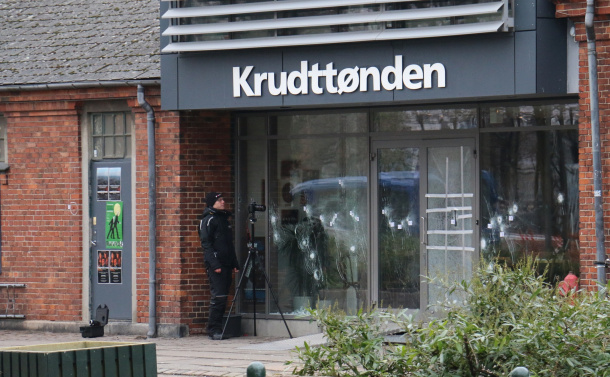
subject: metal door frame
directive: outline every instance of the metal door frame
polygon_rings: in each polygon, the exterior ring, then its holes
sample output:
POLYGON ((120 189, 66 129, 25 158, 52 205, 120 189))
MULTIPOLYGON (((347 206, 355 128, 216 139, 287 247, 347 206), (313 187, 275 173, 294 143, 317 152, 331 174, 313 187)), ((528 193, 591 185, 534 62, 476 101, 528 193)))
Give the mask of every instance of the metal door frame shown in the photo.
MULTIPOLYGON (((427 276, 427 247, 422 242, 423 225, 427 222, 427 217, 424 212, 427 207, 426 194, 428 190, 427 174, 428 168, 427 152, 429 148, 438 147, 449 147, 470 146, 473 151, 473 165, 475 181, 474 185, 473 212, 473 245, 475 249, 473 256, 473 269, 477 266, 480 253, 480 211, 479 207, 480 197, 480 177, 478 155, 478 143, 476 137, 468 135, 462 137, 454 138, 390 139, 371 139, 370 186, 370 211, 371 217, 370 234, 369 293, 370 302, 377 307, 379 303, 379 243, 378 224, 379 220, 378 195, 378 165, 377 157, 379 149, 400 148, 418 148, 420 152, 420 186, 419 190, 420 212, 420 217, 425 216, 425 221, 420 220, 420 270, 423 276, 427 276)), ((426 311, 428 304, 428 291, 426 279, 422 278, 420 288, 420 315, 426 311)))

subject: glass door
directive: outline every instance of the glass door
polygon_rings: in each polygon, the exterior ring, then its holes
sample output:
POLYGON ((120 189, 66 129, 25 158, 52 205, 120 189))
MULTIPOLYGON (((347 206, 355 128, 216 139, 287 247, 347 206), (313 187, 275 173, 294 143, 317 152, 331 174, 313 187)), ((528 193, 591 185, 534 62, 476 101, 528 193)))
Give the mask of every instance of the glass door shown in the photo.
POLYGON ((373 144, 374 158, 372 164, 374 182, 372 186, 374 223, 372 265, 372 300, 381 307, 392 308, 424 309, 443 300, 445 293, 445 284, 470 278, 476 256, 474 223, 476 180, 475 174, 474 141, 469 139, 454 140, 433 140, 412 142, 398 141, 380 141, 373 144))

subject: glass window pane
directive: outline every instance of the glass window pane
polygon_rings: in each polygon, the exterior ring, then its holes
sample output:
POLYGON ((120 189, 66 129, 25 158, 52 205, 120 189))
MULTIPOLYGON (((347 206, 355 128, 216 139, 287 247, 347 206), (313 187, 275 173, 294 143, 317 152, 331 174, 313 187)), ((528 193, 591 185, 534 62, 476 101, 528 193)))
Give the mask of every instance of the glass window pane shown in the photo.
POLYGON ((577 126, 578 122, 579 108, 578 104, 573 103, 567 104, 532 105, 508 106, 488 106, 482 107, 481 112, 482 125, 484 128, 515 127, 550 126, 577 126))
POLYGON ((115 115, 113 114, 105 114, 103 115, 104 121, 104 135, 114 135, 115 130, 114 123, 114 119, 115 115))
POLYGON ((115 157, 114 139, 115 138, 111 136, 109 137, 104 137, 104 157, 115 157))
POLYGON ((125 156, 125 137, 123 136, 117 136, 115 139, 115 157, 119 157, 120 158, 125 156))
POLYGON ((336 302, 342 308, 351 312, 363 305, 366 298, 368 259, 368 229, 367 186, 368 159, 366 138, 337 138, 325 138, 273 141, 271 148, 273 172, 270 187, 270 221, 273 238, 271 254, 278 268, 271 273, 277 277, 280 301, 283 310, 288 313, 298 313, 303 311, 303 301, 314 306, 319 299, 323 305, 336 302))
POLYGON ((385 132, 408 131, 423 131, 446 130, 468 129, 477 128, 477 108, 458 108, 456 109, 441 109, 386 111, 382 110, 373 112, 373 127, 375 131, 385 132))
POLYGON ((513 263, 526 256, 535 255, 543 261, 542 267, 548 267, 551 279, 563 279, 570 270, 579 271, 578 244, 579 223, 578 162, 578 130, 569 131, 481 133, 481 215, 482 219, 481 252, 486 258, 497 257, 513 263))
POLYGON ((238 119, 239 135, 242 136, 264 136, 267 134, 266 129, 266 121, 267 117, 243 117, 238 119))
MULTIPOLYGON (((305 10, 297 10, 278 12, 277 15, 278 19, 285 18, 310 17, 334 15, 338 13, 338 8, 319 8, 321 9, 305 10)), ((280 36, 314 34, 335 32, 338 30, 337 26, 331 25, 326 26, 302 28, 278 29, 276 33, 280 36)))
POLYGON ((124 135, 125 133, 125 115, 123 114, 117 114, 115 117, 115 133, 118 135, 124 135))
POLYGON ((131 157, 131 138, 130 136, 126 136, 125 139, 125 153, 124 157, 131 157))
MULTIPOLYGON (((426 198, 427 206, 426 211, 428 219, 426 230, 427 235, 426 246, 429 257, 445 260, 439 267, 428 262, 428 276, 433 280, 428 284, 429 304, 434 305, 448 296, 444 293, 438 297, 438 283, 434 281, 445 282, 439 285, 451 284, 470 279, 472 270, 473 253, 475 249, 473 243, 473 226, 472 222, 473 210, 472 199, 474 195, 474 161, 472 148, 466 146, 434 147, 428 149, 427 168, 427 187, 426 198)), ((456 299, 455 292, 448 297, 456 299)))
MULTIPOLYGON (((208 17, 182 18, 181 20, 182 24, 199 24, 220 23, 229 22, 229 16, 224 16, 208 17)), ((184 7, 195 7, 227 5, 232 2, 229 0, 185 0, 183 6, 184 7)), ((194 41, 217 40, 229 39, 229 33, 218 33, 216 34, 192 35, 188 35, 184 37, 185 41, 194 41)))
POLYGON ((99 114, 95 114, 92 116, 93 130, 93 135, 102 135, 103 133, 103 123, 102 116, 99 114))
POLYGON ((365 112, 359 113, 342 113, 320 114, 305 114, 276 116, 276 122, 277 126, 275 131, 277 135, 314 134, 322 134, 346 132, 368 132, 368 118, 365 112))
POLYGON ((101 137, 94 137, 93 140, 93 158, 102 158, 104 153, 103 152, 104 148, 103 147, 103 138, 101 137))
POLYGON ((378 204, 379 212, 378 216, 379 262, 379 301, 383 307, 420 309, 420 273, 419 202, 419 148, 391 148, 378 150, 378 204))
POLYGON ((129 144, 132 139, 128 136, 130 132, 127 113, 121 112, 103 113, 91 114, 92 126, 91 132, 92 136, 91 150, 92 158, 123 158, 131 156, 131 147, 129 144))
MULTIPOLYGON (((258 204, 266 204, 265 196, 266 192, 267 150, 267 140, 251 140, 246 142, 240 142, 240 160, 246 167, 240 177, 240 185, 243 189, 239 192, 242 213, 250 219, 253 214, 257 220, 255 224, 246 219, 240 223, 245 225, 248 229, 243 229, 242 233, 237 235, 239 255, 242 264, 247 260, 249 252, 247 244, 249 235, 251 231, 251 224, 254 224, 254 245, 257 251, 256 260, 256 268, 252 269, 252 277, 245 283, 241 301, 247 311, 252 312, 256 298, 256 313, 266 313, 267 309, 265 305, 267 296, 272 306, 271 312, 278 312, 277 308, 271 298, 266 292, 266 281, 262 272, 266 269, 267 229, 269 211, 248 214, 248 205, 254 202, 258 204)), ((268 277, 276 295, 279 288, 277 274, 272 273, 268 277)), ((277 260, 272 258, 271 270, 277 269, 277 260)))

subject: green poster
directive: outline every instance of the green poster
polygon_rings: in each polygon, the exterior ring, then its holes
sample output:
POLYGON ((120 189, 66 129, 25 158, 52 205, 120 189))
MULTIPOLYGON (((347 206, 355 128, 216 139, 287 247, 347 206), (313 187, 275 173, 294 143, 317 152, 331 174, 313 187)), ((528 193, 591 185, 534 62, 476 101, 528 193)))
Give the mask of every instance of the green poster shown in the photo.
POLYGON ((106 248, 113 249, 123 249, 123 204, 122 200, 117 202, 106 202, 106 217, 105 221, 106 237, 105 235, 106 243, 106 248))

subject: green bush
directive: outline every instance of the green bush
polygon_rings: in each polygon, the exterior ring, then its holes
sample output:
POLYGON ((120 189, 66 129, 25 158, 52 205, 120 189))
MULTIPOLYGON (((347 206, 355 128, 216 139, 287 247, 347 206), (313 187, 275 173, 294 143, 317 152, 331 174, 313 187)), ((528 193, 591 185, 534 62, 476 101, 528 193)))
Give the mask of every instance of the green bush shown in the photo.
POLYGON ((566 376, 610 376, 610 303, 607 298, 607 287, 595 292, 580 292, 568 297, 559 296, 556 289, 545 282, 545 278, 537 273, 537 262, 529 260, 521 263, 514 268, 507 268, 498 263, 478 268, 470 282, 463 282, 449 288, 448 297, 463 297, 465 301, 458 303, 447 303, 442 317, 423 324, 402 311, 361 310, 353 317, 333 309, 310 310, 311 315, 321 327, 329 342, 319 347, 306 346, 296 350, 300 363, 295 365, 293 373, 299 375, 348 376, 507 376, 516 366, 525 366, 530 370, 531 376, 559 377, 566 376), (388 343, 384 341, 385 332, 398 325, 404 335, 405 344, 388 343))

